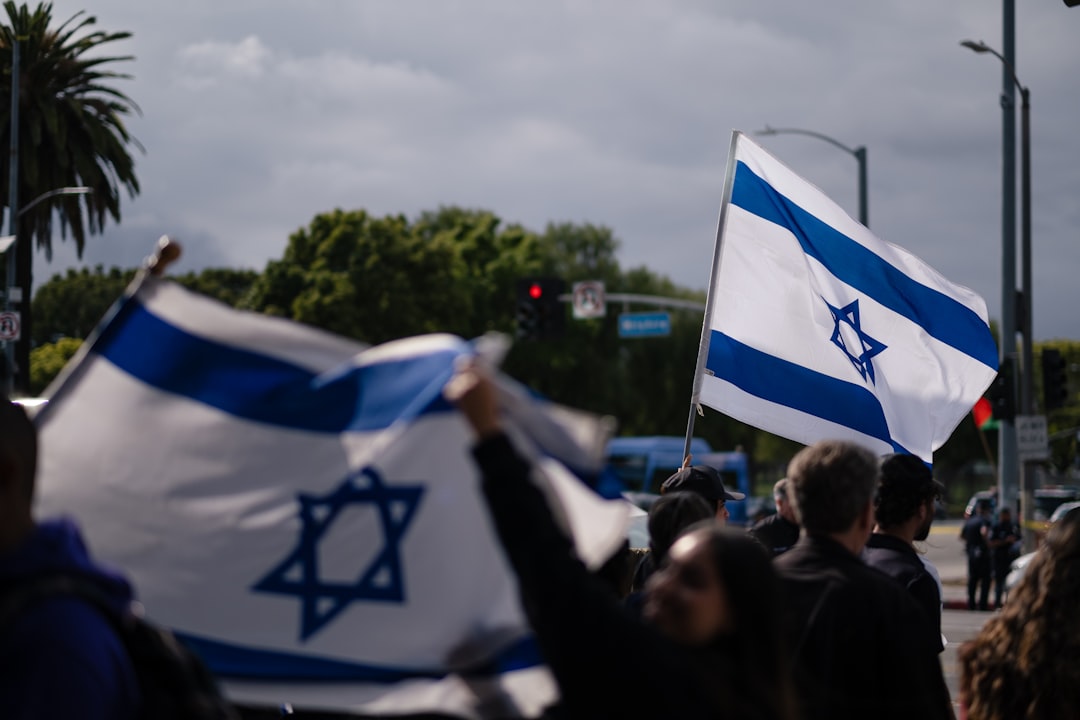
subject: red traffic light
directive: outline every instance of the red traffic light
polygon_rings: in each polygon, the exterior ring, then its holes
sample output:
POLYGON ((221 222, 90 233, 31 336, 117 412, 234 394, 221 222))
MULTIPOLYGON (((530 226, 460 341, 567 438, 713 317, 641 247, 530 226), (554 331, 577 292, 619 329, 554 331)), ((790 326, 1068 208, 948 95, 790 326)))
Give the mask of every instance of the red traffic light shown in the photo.
POLYGON ((541 298, 543 294, 543 289, 541 284, 535 282, 530 284, 528 291, 529 296, 535 300, 537 300, 541 298))

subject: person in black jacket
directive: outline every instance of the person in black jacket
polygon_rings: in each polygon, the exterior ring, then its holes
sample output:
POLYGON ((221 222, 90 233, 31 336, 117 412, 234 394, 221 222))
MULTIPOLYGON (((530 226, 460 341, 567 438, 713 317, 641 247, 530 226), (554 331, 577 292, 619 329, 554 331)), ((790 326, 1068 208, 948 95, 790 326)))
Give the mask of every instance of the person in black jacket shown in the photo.
POLYGON ((989 611, 988 604, 992 570, 989 537, 993 523, 991 501, 980 498, 976 503, 975 512, 965 523, 961 529, 960 537, 965 543, 966 553, 968 561, 968 606, 970 610, 989 611))
POLYGON ((945 488, 933 478, 930 468, 918 457, 908 454, 891 454, 883 458, 880 465, 881 479, 875 500, 876 531, 871 535, 863 554, 863 561, 895 579, 908 590, 926 616, 930 641, 940 652, 945 649, 941 633, 941 594, 938 584, 928 565, 915 549, 914 542, 927 540, 934 517, 934 504, 945 488))
POLYGON ((872 453, 847 441, 824 441, 799 451, 788 466, 788 474, 796 511, 805 532, 794 548, 773 561, 779 571, 790 611, 787 624, 794 653, 795 686, 806 718, 893 718, 897 720, 950 718, 953 712, 935 646, 929 644, 925 617, 908 593, 892 579, 862 562, 860 555, 873 527, 873 497, 878 481, 878 461, 872 453))
POLYGON ((1009 507, 1002 507, 999 511, 998 521, 991 527, 987 540, 987 544, 991 550, 995 601, 995 608, 1002 607, 1005 594, 1005 583, 1011 568, 1012 561, 1019 557, 1019 545, 1021 537, 1021 528, 1012 518, 1009 507))
POLYGON ((794 509, 789 498, 789 481, 785 477, 775 483, 773 494, 777 509, 776 513, 759 521, 752 526, 749 532, 756 539, 775 556, 782 554, 793 547, 799 539, 800 533, 800 527, 795 516, 794 509))
POLYGON ((561 700, 552 717, 641 719, 758 718, 789 720, 794 717, 786 659, 776 625, 780 596, 768 555, 746 535, 718 527, 715 522, 691 529, 671 546, 665 565, 648 582, 642 620, 635 618, 574 554, 572 543, 558 527, 540 489, 530 480, 531 466, 516 450, 503 428, 493 384, 477 368, 467 367, 454 376, 444 394, 460 408, 478 438, 473 453, 482 473, 482 488, 501 544, 516 575, 526 614, 545 660, 559 686, 561 700))

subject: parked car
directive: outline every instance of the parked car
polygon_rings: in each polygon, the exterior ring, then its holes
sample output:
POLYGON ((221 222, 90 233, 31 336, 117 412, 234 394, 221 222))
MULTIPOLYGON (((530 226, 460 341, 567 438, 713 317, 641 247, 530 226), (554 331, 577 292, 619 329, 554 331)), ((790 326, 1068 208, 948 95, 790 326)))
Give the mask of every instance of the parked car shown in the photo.
MULTIPOLYGON (((1005 584, 1006 593, 1010 592, 1022 579, 1027 567, 1039 551, 1036 551, 1022 555, 1012 562, 1005 584)), ((1080 501, 1061 502, 1053 511, 1047 523, 1047 529, 1057 522, 1068 513, 1080 507, 1080 501)))
POLYGON ((1066 503, 1080 501, 1080 487, 1056 485, 1054 486, 1045 486, 1034 490, 1033 495, 1034 506, 1033 511, 1033 519, 1037 522, 1048 522, 1059 506, 1066 503))
POLYGON ((996 512, 997 504, 997 489, 993 488, 988 490, 976 492, 969 500, 964 510, 963 519, 968 519, 973 515, 977 503, 981 500, 989 500, 992 512, 996 512))
POLYGON ((1080 507, 1080 501, 1073 501, 1063 503, 1056 508, 1051 515, 1049 521, 1050 525, 1052 525, 1059 521, 1064 515, 1080 507))
MULTIPOLYGON (((634 493, 639 495, 629 499, 647 509, 648 495, 657 496, 663 482, 681 467, 684 461, 685 439, 677 436, 648 436, 644 437, 618 437, 610 440, 606 450, 608 468, 618 476, 625 493, 634 493)), ((749 457, 742 451, 716 452, 703 438, 693 438, 690 447, 692 463, 711 466, 719 472, 726 488, 750 495, 749 457)), ((744 524, 748 518, 744 501, 733 501, 727 504, 731 523, 744 524)))
POLYGON ((1021 580, 1027 567, 1034 558, 1038 551, 1024 554, 1014 560, 1010 566, 1010 571, 1006 577, 1005 585, 1006 597, 1011 593, 1013 589, 1021 580))

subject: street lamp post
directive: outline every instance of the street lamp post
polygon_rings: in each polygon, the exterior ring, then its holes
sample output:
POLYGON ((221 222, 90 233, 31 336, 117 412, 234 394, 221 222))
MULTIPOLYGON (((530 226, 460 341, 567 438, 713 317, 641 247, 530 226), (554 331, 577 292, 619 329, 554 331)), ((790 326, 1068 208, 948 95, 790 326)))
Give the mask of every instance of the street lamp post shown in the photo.
MULTIPOLYGON (((1022 356, 1021 409, 1023 415, 1033 415, 1035 411, 1033 349, 1033 311, 1031 199, 1030 105, 1030 89, 1021 84, 1013 66, 1003 55, 981 41, 964 40, 959 44, 978 53, 990 53, 1000 60, 1021 96, 1021 251, 1022 275, 1021 302, 1018 310, 1022 313, 1020 321, 1023 338, 1022 356)), ((1028 519, 1030 500, 1026 493, 1031 489, 1029 473, 1032 468, 1025 462, 1020 491, 1023 502, 1024 519, 1028 519)), ((1015 274, 1013 269, 1012 283, 1015 287, 1015 274)))
MULTIPOLYGON (((17 197, 15 189, 10 190, 9 230, 10 235, 0 239, 1 252, 6 252, 6 283, 4 289, 4 313, 14 313, 13 290, 17 287, 15 259, 18 246, 17 237, 18 219, 41 202, 62 195, 79 195, 91 193, 92 188, 81 186, 73 186, 55 189, 41 194, 25 206, 17 210, 15 201, 17 197)), ((14 355, 16 339, 4 340, 4 353, 6 368, 4 375, 4 391, 9 398, 14 390, 15 359, 14 355)), ((12 171, 11 188, 17 187, 17 171, 12 171)), ((19 302, 27 302, 25 298, 19 302)))
POLYGON ((806 135, 820 139, 837 147, 854 156, 858 162, 859 172, 859 222, 868 228, 868 194, 867 171, 867 150, 865 146, 852 148, 824 134, 808 130, 793 128, 773 128, 767 125, 764 129, 756 132, 757 135, 798 134, 806 135))

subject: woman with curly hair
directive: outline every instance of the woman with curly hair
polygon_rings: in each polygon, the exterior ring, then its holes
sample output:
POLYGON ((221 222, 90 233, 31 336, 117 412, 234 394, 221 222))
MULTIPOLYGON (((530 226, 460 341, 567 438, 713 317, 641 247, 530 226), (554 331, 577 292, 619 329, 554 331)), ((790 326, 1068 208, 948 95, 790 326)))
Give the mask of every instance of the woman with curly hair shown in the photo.
POLYGON ((1042 547, 1028 566, 1021 582, 1011 593, 1004 608, 988 621, 980 633, 960 649, 962 720, 1057 720, 1061 718, 1080 718, 1080 655, 1080 508, 1068 513, 1050 530, 1042 547))

